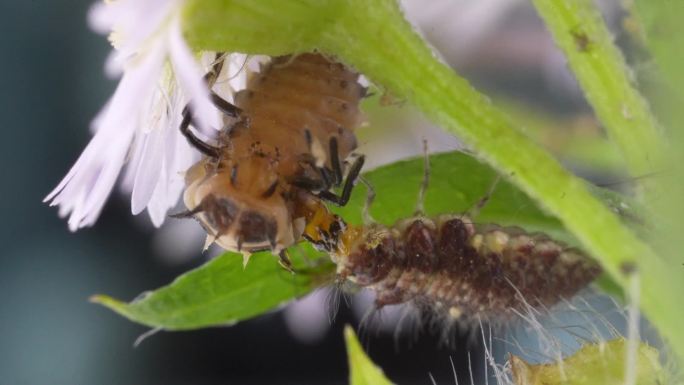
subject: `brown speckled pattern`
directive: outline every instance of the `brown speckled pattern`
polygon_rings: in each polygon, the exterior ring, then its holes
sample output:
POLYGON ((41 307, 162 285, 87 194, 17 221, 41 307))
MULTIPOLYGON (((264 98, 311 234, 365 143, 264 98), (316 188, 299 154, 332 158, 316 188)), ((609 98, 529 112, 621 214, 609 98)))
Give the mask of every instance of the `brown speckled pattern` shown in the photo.
POLYGON ((525 313, 525 302, 534 307, 551 307, 563 298, 570 298, 594 280, 602 272, 595 262, 580 251, 550 239, 545 234, 529 234, 518 228, 489 225, 476 228, 466 216, 444 215, 436 218, 416 217, 400 221, 390 228, 379 225, 368 226, 346 255, 333 255, 338 263, 338 275, 375 291, 377 295, 376 304, 380 308, 386 305, 412 302, 422 307, 430 307, 452 317, 474 320, 478 319, 489 320, 511 318, 515 310, 525 313))

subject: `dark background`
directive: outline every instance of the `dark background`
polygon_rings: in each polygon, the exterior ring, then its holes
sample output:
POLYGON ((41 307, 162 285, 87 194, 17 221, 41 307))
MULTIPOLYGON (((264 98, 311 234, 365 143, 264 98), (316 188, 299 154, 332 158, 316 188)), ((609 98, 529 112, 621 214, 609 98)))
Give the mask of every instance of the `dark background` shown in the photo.
MULTIPOLYGON (((129 201, 115 192, 95 227, 70 233, 54 209, 40 201, 59 182, 90 138, 88 124, 110 95, 116 83, 105 78, 101 69, 110 47, 106 39, 88 30, 85 19, 90 0, 62 1, 3 1, 0 5, 0 101, 2 128, 0 159, 2 169, 0 289, 0 384, 170 384, 279 383, 300 384, 347 383, 347 367, 341 327, 346 323, 357 324, 344 304, 325 339, 312 345, 302 344, 290 335, 278 312, 230 327, 189 332, 159 333, 134 348, 134 340, 148 329, 129 322, 107 310, 88 302, 89 295, 103 293, 130 300, 140 293, 169 283, 174 277, 205 261, 199 256, 177 265, 166 263, 156 253, 151 241, 154 231, 143 219, 131 217, 129 201)), ((394 381, 405 384, 416 383, 429 384, 428 372, 432 373, 439 384, 453 384, 449 356, 457 363, 461 383, 467 383, 467 354, 470 350, 475 368, 481 368, 482 351, 475 338, 462 337, 451 350, 440 345, 435 337, 423 334, 415 343, 402 338, 397 345, 391 335, 370 335, 363 339, 372 357, 394 381)), ((564 115, 587 111, 580 97, 552 92, 536 67, 523 62, 506 74, 499 65, 463 64, 465 72, 484 89, 499 88, 514 98, 535 98, 553 111, 564 115)), ((544 32, 534 14, 527 10, 510 20, 532 20, 539 31, 544 32)), ((499 58, 484 56, 485 63, 500 63, 499 58)))

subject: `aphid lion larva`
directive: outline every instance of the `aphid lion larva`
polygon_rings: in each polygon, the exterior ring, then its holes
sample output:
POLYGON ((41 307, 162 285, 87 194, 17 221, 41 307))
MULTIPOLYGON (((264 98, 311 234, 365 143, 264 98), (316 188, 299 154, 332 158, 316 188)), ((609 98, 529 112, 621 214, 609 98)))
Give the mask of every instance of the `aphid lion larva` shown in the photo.
MULTIPOLYGON (((209 234, 209 239, 227 250, 242 252, 247 257, 251 252, 266 250, 279 254, 284 265, 289 264, 285 249, 299 241, 308 217, 300 202, 325 200, 342 206, 348 201, 354 181, 363 165, 364 156, 357 156, 349 167, 345 161, 358 145, 353 131, 362 121, 358 103, 365 96, 365 88, 358 83, 358 73, 318 53, 274 58, 249 78, 246 89, 235 94, 235 106, 212 93, 212 101, 229 118, 216 143, 210 144, 198 138, 189 127, 193 121, 191 109, 186 108, 180 129, 192 145, 207 156, 187 171, 184 199, 188 211, 176 216, 197 218, 209 234), (329 190, 341 184, 343 188, 339 197, 329 190)), ((220 74, 222 62, 218 60, 206 79, 211 85, 220 74)))
POLYGON ((517 313, 526 311, 530 305, 537 308, 550 307, 566 298, 570 298, 594 280, 602 272, 598 264, 579 250, 568 246, 541 233, 529 233, 518 227, 504 227, 494 224, 475 224, 467 214, 443 214, 432 218, 422 214, 422 197, 427 184, 427 164, 426 175, 420 195, 417 215, 397 221, 392 227, 374 223, 359 226, 347 225, 342 218, 332 214, 322 205, 318 205, 315 217, 305 229, 304 236, 321 250, 328 252, 337 266, 337 276, 340 281, 348 280, 361 287, 369 288, 376 293, 376 308, 395 304, 412 303, 421 308, 428 308, 438 315, 466 321, 510 319, 517 313))

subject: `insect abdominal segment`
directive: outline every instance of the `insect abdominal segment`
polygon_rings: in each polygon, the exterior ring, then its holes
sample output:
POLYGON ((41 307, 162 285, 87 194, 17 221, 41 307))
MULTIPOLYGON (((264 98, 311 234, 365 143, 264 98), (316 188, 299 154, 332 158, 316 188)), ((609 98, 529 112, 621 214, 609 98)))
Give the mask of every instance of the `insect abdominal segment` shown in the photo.
MULTIPOLYGON (((347 202, 355 179, 360 172, 364 158, 350 156, 357 144, 353 129, 361 123, 361 114, 358 105, 366 90, 358 83, 358 74, 344 66, 318 54, 304 54, 295 56, 275 58, 249 78, 246 89, 235 93, 235 107, 212 93, 211 99, 219 110, 228 118, 215 143, 205 143, 189 129, 193 122, 192 109, 186 108, 180 129, 191 144, 206 156, 186 172, 186 188, 184 199, 188 211, 180 216, 194 216, 208 232, 208 242, 215 242, 225 249, 246 254, 267 250, 279 255, 287 265, 284 250, 301 239, 308 213, 303 207, 322 200, 342 205, 347 202), (335 187, 343 187, 339 196, 330 190, 335 187), (350 166, 346 161, 352 157, 350 166)), ((211 84, 218 76, 221 61, 217 62, 205 79, 211 84)))

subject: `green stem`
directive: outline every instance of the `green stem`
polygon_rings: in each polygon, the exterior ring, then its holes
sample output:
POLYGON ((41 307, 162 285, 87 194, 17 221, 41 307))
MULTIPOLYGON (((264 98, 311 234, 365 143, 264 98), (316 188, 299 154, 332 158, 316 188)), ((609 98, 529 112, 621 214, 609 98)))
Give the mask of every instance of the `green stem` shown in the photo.
POLYGON ((665 145, 655 118, 651 112, 648 104, 633 84, 632 75, 620 51, 615 45, 612 37, 594 4, 593 0, 532 0, 553 36, 557 44, 564 52, 572 69, 588 100, 611 138, 618 146, 626 162, 631 175, 636 177, 662 170, 665 145))
POLYGON ((623 270, 634 265, 642 275, 644 310, 680 355, 684 358, 684 328, 680 327, 684 312, 673 292, 684 293, 684 283, 670 266, 666 266, 651 249, 620 223, 617 217, 588 192, 583 182, 566 171, 553 157, 515 129, 505 116, 491 105, 488 99, 436 58, 430 49, 405 20, 395 0, 378 0, 371 2, 360 0, 301 0, 296 2, 272 0, 189 0, 185 16, 186 37, 194 47, 200 49, 268 54, 273 55, 317 49, 336 55, 397 96, 413 103, 434 121, 479 152, 480 156, 560 219, 564 224, 602 264, 615 280, 624 286, 626 279, 623 270))
POLYGON ((684 194, 684 154, 681 150, 684 146, 684 79, 684 53, 681 48, 684 44, 684 2, 661 0, 636 0, 631 8, 632 14, 629 20, 632 27, 629 31, 633 39, 644 44, 652 56, 650 61, 643 68, 640 75, 652 81, 657 87, 651 88, 652 102, 662 122, 666 125, 673 150, 672 159, 667 170, 667 179, 661 178, 665 187, 655 203, 650 205, 661 231, 656 234, 654 244, 660 245, 663 250, 659 252, 678 265, 684 265, 684 254, 681 250, 681 236, 684 232, 684 205, 682 201, 684 194))

